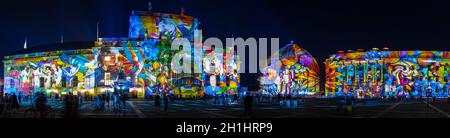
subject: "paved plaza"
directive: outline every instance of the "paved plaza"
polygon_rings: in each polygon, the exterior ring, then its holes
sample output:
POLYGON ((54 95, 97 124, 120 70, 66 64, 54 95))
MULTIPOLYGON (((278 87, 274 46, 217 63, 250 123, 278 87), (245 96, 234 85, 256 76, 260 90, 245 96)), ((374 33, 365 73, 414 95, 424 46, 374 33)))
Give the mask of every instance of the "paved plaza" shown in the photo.
MULTIPOLYGON (((219 102, 215 102, 211 99, 207 100, 171 100, 168 106, 168 111, 164 112, 164 103, 162 102, 158 112, 153 100, 132 100, 126 102, 127 106, 116 112, 113 111, 112 104, 105 104, 105 110, 96 110, 95 101, 85 101, 80 105, 78 117, 83 118, 449 118, 450 106, 446 99, 437 100, 432 102, 431 100, 414 100, 410 99, 404 100, 394 100, 390 101, 382 100, 378 100, 356 101, 350 109, 346 110, 348 106, 340 106, 338 99, 326 99, 313 98, 309 99, 304 99, 298 103, 297 108, 289 107, 285 105, 280 105, 278 101, 271 101, 267 99, 259 101, 255 99, 252 109, 252 116, 244 116, 244 106, 239 102, 230 102, 230 104, 222 104, 219 102)), ((10 111, 3 111, 0 118, 25 118, 25 111, 31 107, 30 103, 23 102, 20 109, 14 112, 10 111)), ((62 101, 49 104, 55 112, 54 118, 64 118, 64 106, 62 101)))

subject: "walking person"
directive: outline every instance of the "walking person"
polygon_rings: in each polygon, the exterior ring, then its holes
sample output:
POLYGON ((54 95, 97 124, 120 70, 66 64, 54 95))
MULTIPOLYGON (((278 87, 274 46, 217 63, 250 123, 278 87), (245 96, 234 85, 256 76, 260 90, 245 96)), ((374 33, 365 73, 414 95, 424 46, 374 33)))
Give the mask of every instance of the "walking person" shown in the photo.
POLYGON ((119 104, 118 106, 119 102, 119 100, 118 93, 115 92, 113 95, 112 99, 113 101, 113 111, 116 113, 117 112, 119 107, 118 108, 119 104))
POLYGON ((11 98, 10 96, 11 101, 10 99, 11 105, 11 110, 14 117, 17 108, 18 110, 20 106, 19 105, 19 104, 16 94, 12 94, 11 98))

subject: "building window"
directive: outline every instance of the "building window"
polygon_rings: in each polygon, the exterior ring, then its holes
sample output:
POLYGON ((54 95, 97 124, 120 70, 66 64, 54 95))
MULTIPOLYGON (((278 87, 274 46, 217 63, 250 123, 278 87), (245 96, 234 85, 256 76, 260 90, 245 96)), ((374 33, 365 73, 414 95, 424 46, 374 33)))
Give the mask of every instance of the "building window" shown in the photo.
POLYGON ((62 77, 62 82, 61 80, 62 84, 62 87, 66 87, 67 86, 66 82, 67 84, 66 80, 67 78, 66 77, 62 77))
POLYGON ((39 80, 39 87, 44 87, 44 85, 45 79, 42 77, 40 77, 39 80))
POLYGON ((111 61, 111 57, 109 56, 105 56, 104 60, 107 62, 111 61))
POLYGON ((10 79, 10 87, 8 88, 14 88, 14 83, 15 85, 14 80, 15 79, 10 79))
POLYGON ((72 86, 73 88, 77 88, 78 86, 78 77, 74 77, 73 79, 72 86))
POLYGON ((90 85, 90 79, 91 78, 87 77, 85 79, 84 85, 85 87, 89 87, 90 85))
POLYGON ((111 73, 107 72, 106 71, 104 80, 105 84, 104 82, 105 85, 110 85, 111 84, 110 79, 110 74, 111 73))

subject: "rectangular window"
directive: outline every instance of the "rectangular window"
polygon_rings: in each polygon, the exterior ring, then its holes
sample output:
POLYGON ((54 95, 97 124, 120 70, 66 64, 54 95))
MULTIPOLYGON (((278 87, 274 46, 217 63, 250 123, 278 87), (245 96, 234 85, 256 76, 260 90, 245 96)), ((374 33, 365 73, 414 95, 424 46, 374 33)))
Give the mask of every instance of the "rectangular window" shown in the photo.
POLYGON ((10 88, 14 88, 14 79, 10 79, 10 88))
POLYGON ((110 85, 111 84, 110 79, 110 74, 111 73, 107 72, 106 71, 104 80, 105 84, 104 82, 105 85, 110 85))
POLYGON ((62 87, 66 87, 67 86, 66 82, 67 84, 66 79, 68 79, 64 76, 63 78, 62 76, 62 82, 61 80, 62 86, 62 87))
POLYGON ((72 81, 72 86, 73 88, 77 88, 78 86, 78 77, 74 77, 72 81))
POLYGON ((43 77, 40 77, 39 79, 39 83, 40 81, 39 87, 44 87, 44 83, 45 81, 43 77))
POLYGON ((111 57, 109 56, 105 56, 104 60, 107 62, 111 61, 111 57))
POLYGON ((88 77, 85 78, 84 87, 89 87, 90 85, 90 78, 88 77))

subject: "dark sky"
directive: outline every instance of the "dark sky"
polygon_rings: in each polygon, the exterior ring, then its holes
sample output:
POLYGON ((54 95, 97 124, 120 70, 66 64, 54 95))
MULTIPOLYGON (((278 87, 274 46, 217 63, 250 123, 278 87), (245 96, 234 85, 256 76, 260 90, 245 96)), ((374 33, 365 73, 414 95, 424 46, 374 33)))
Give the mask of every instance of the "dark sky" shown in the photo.
MULTIPOLYGON (((334 1, 312 0, 305 1, 277 0, 190 0, 151 0, 153 7, 153 11, 175 13, 179 13, 181 7, 185 7, 185 13, 199 18, 204 36, 224 38, 232 35, 242 37, 279 37, 282 46, 292 40, 300 44, 321 62, 330 54, 340 50, 363 48, 382 47, 388 42, 391 49, 402 50, 416 49, 431 50, 448 50, 450 34, 450 12, 449 3, 442 1, 426 1, 418 2, 409 0, 390 2, 375 1, 371 2, 363 1, 334 1)), ((59 43, 61 35, 64 35, 64 41, 94 41, 96 36, 96 22, 100 21, 100 37, 126 37, 128 30, 128 16, 132 10, 147 10, 147 0, 13 0, 8 2, 3 2, 0 6, 1 48, 0 55, 4 55, 23 48, 24 39, 27 38, 29 46, 34 46, 42 44, 59 43)))

